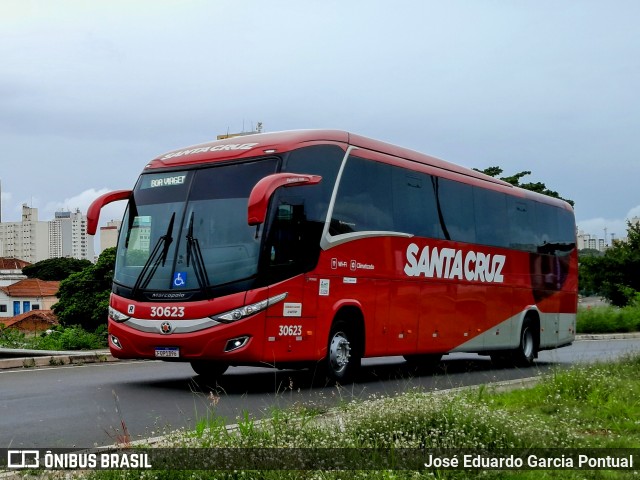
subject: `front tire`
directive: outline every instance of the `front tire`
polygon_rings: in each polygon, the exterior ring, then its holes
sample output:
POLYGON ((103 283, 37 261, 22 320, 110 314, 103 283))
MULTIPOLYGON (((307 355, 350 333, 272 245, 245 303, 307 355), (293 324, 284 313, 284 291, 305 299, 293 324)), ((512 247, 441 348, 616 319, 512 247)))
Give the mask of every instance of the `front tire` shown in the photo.
POLYGON ((352 381, 361 364, 361 354, 358 347, 353 329, 344 321, 336 321, 332 328, 329 339, 327 355, 324 362, 327 376, 332 380, 338 383, 347 383, 352 381))
POLYGON ((202 376, 208 379, 216 379, 220 377, 225 373, 229 366, 220 362, 201 360, 190 362, 192 368, 197 374, 202 376))

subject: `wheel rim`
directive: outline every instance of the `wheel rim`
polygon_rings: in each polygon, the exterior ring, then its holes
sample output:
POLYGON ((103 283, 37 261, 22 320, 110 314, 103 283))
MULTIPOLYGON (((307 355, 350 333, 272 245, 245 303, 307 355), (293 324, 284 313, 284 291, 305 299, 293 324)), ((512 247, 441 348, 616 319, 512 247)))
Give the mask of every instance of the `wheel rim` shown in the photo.
POLYGON ((350 353, 351 349, 350 344, 346 335, 344 332, 337 332, 332 338, 329 349, 329 361, 332 369, 337 375, 345 371, 349 363, 350 353))
POLYGON ((534 349, 534 344, 533 335, 530 329, 528 328, 523 331, 522 344, 522 348, 523 354, 525 358, 532 358, 534 349))

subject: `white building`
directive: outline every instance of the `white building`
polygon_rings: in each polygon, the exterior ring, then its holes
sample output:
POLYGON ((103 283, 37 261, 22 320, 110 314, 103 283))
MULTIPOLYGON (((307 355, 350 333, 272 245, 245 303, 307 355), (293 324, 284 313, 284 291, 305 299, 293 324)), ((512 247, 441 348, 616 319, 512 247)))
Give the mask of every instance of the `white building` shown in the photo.
POLYGON ((79 211, 73 212, 57 212, 54 221, 38 221, 38 210, 22 204, 22 222, 6 222, 0 223, 0 257, 11 257, 34 263, 51 258, 67 257, 94 261, 93 239, 86 234, 86 216, 79 211))
POLYGON ((93 238, 86 233, 86 217, 77 208, 75 212, 65 211, 59 211, 55 213, 55 219, 49 222, 49 258, 55 258, 66 257, 80 259, 94 260, 94 255, 93 238))
POLYGON ((6 222, 0 223, 0 257, 5 257, 21 259, 30 263, 34 263, 49 258, 49 253, 48 222, 44 222, 38 221, 38 213, 36 208, 31 208, 24 204, 22 205, 22 220, 19 222, 6 222))

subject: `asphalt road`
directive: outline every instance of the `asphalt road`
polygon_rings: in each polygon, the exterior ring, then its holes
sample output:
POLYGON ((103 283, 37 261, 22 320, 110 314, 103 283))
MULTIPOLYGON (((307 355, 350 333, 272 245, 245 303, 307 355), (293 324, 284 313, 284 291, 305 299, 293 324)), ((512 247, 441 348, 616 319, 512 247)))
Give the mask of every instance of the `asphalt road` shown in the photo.
POLYGON ((640 339, 621 340, 579 341, 568 347, 541 353, 536 365, 526 369, 497 368, 484 356, 460 354, 446 355, 436 371, 420 372, 412 368, 400 357, 363 360, 363 369, 353 385, 341 387, 314 384, 308 371, 287 371, 242 367, 230 368, 218 385, 210 385, 200 377, 195 375, 188 364, 145 361, 0 371, 0 448, 57 448, 68 447, 87 448, 120 443, 127 432, 131 440, 157 436, 179 428, 192 428, 199 419, 216 415, 224 417, 228 423, 235 423, 237 418, 247 412, 254 418, 262 418, 274 407, 285 407, 296 402, 310 405, 327 406, 354 399, 365 399, 374 394, 390 395, 418 387, 427 391, 535 376, 556 367, 566 367, 572 364, 612 359, 629 352, 640 352, 640 339))

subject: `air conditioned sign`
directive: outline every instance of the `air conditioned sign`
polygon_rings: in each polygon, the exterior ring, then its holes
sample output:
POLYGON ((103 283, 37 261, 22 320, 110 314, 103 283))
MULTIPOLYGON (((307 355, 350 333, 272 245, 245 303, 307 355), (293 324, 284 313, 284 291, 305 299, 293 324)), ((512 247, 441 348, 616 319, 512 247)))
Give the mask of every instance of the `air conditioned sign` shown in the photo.
POLYGON ((502 272, 506 259, 505 255, 489 254, 471 250, 465 252, 461 250, 450 248, 442 248, 425 246, 421 249, 416 243, 411 243, 406 249, 406 263, 404 267, 404 272, 407 276, 414 277, 422 276, 431 278, 454 279, 492 283, 503 283, 504 279, 502 272))

